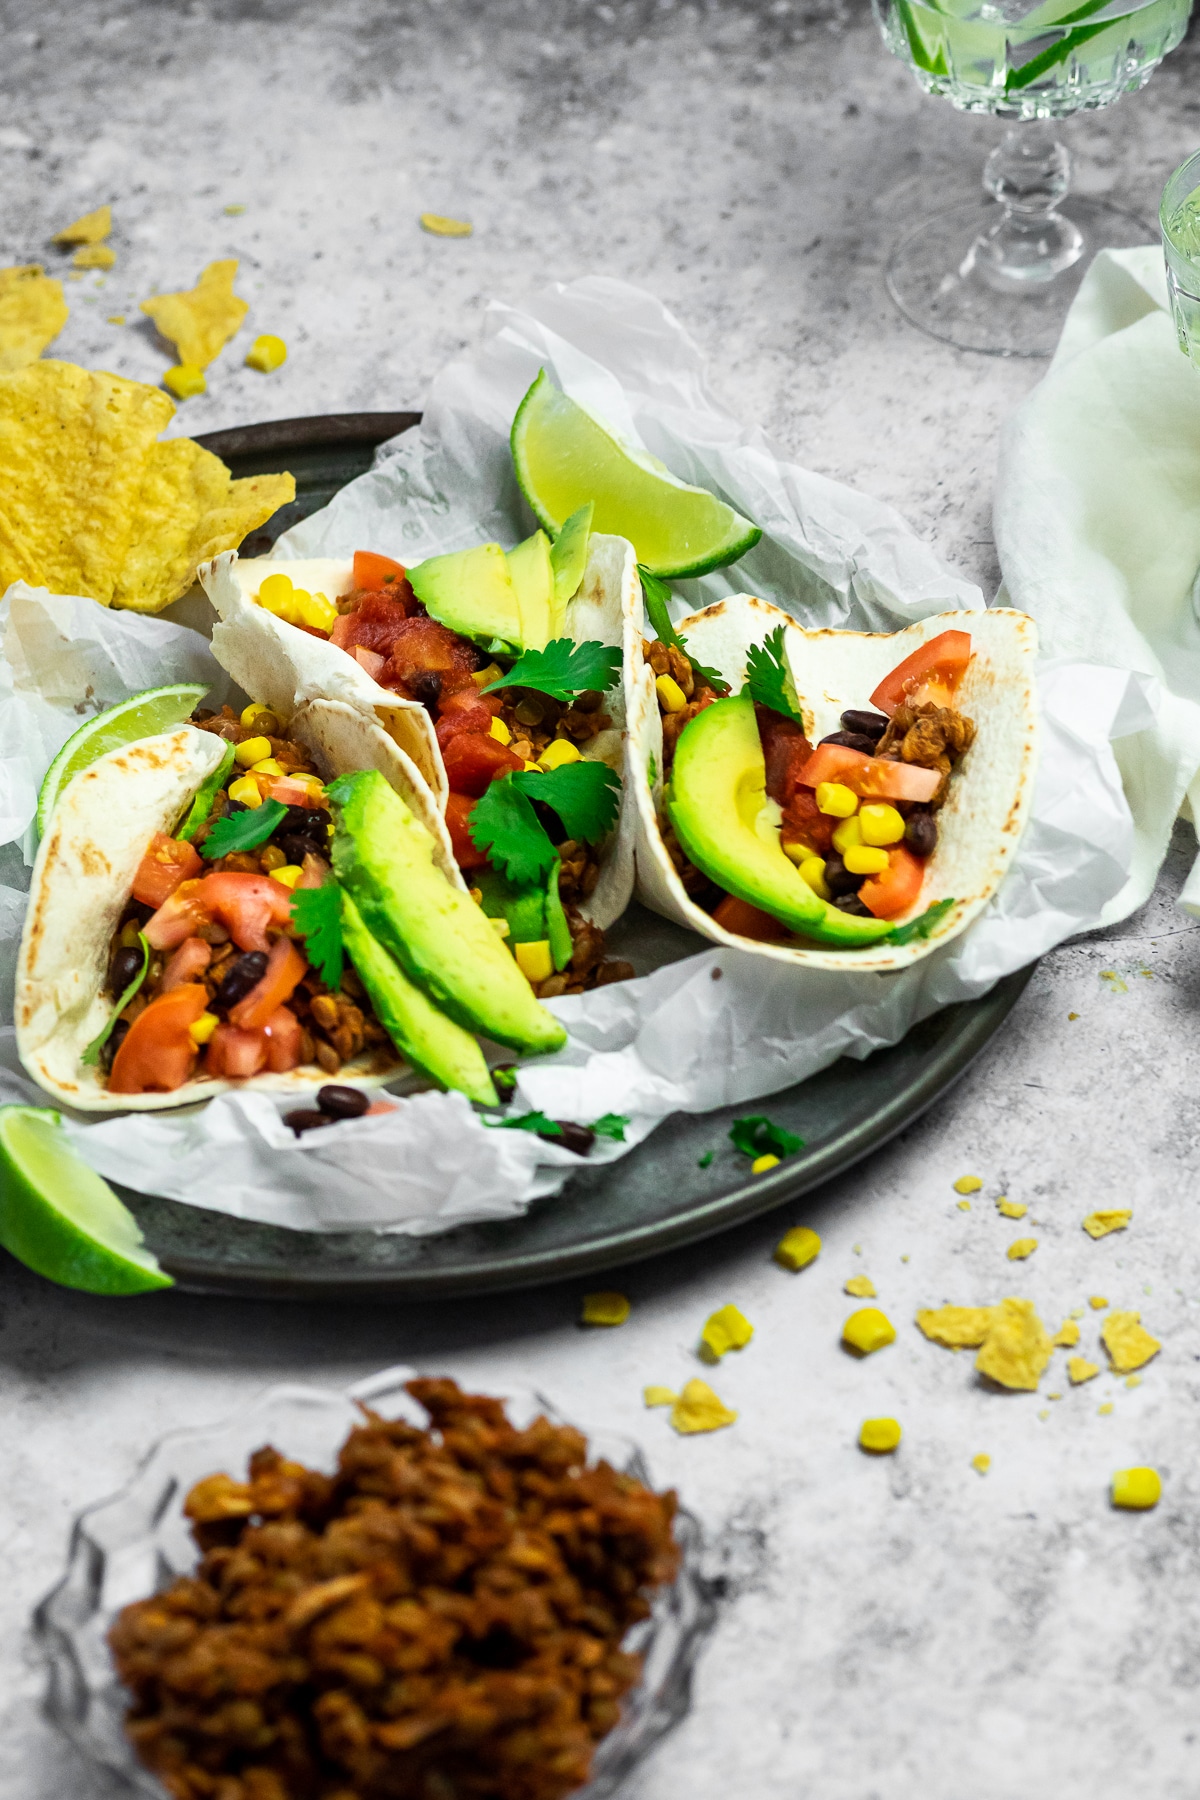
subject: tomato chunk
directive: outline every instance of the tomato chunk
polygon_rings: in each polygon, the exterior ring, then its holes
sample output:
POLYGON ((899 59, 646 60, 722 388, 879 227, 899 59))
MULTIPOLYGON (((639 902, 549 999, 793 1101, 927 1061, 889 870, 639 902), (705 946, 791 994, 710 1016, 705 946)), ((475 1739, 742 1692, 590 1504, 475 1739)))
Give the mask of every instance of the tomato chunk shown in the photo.
POLYGON ((869 877, 858 890, 860 899, 876 918, 892 919, 909 910, 918 900, 923 882, 926 863, 901 844, 890 849, 888 867, 878 875, 869 877))
POLYGON ((265 1022, 263 1029, 267 1042, 267 1066, 274 1073, 284 1073, 299 1066, 301 1059, 301 1040, 302 1030, 298 1017, 286 1006, 280 1006, 265 1022))
POLYGON ((306 973, 308 965, 305 958, 290 938, 282 935, 274 944, 269 954, 266 970, 257 984, 229 1012, 230 1023, 242 1029, 258 1029, 264 1027, 274 1012, 285 1005, 306 973))
POLYGON ((202 984, 183 984, 154 999, 135 1020, 116 1053, 108 1082, 109 1093, 126 1094, 173 1091, 188 1081, 199 1053, 188 1029, 207 1008, 207 991, 202 984))
POLYGON ((475 803, 475 796, 453 792, 448 797, 445 818, 455 859, 460 869, 464 872, 488 866, 488 856, 476 847, 469 833, 468 822, 475 803))
POLYGON ((356 550, 353 559, 353 578, 355 587, 361 590, 372 591, 385 589, 396 583, 406 581, 406 569, 404 565, 382 554, 356 550))
POLYGON ((212 947, 199 937, 188 937, 172 955, 166 965, 161 979, 159 991, 165 993, 180 985, 197 981, 208 967, 212 959, 212 947))
POLYGON ((782 941, 789 937, 788 929, 771 915, 732 895, 726 895, 712 913, 713 920, 729 932, 759 941, 782 941))
POLYGON ((788 806, 799 784, 801 772, 812 755, 812 748, 801 727, 791 720, 757 704, 755 709, 766 769, 766 794, 783 808, 788 806))
POLYGON ((966 631, 948 630, 913 652, 885 677, 870 696, 870 704, 890 716, 903 701, 915 703, 930 701, 943 706, 951 705, 971 656, 971 635, 966 631))
MULTIPOLYGON (((394 633, 389 648, 389 660, 380 680, 384 686, 408 688, 419 675, 433 674, 439 676, 442 692, 466 689, 479 662, 478 653, 470 642, 426 616, 418 616, 406 620, 394 633)), ((375 597, 369 595, 363 607, 373 604, 375 597)))
POLYGON ((487 703, 477 696, 473 698, 465 692, 449 696, 453 700, 462 700, 466 704, 446 712, 437 720, 436 731, 439 746, 444 750, 452 738, 464 734, 490 736, 492 719, 495 715, 487 703))
POLYGON ((482 795, 492 780, 507 773, 522 771, 524 764, 511 750, 492 737, 473 734, 463 734, 452 738, 445 748, 443 757, 448 783, 454 791, 476 798, 482 795))
POLYGON ((143 929, 151 948, 158 950, 174 949, 196 933, 199 927, 210 921, 211 914, 203 899, 201 880, 190 880, 182 883, 162 904, 143 929))
POLYGON ((207 1047, 204 1072, 213 1077, 231 1079, 247 1079, 259 1073, 268 1063, 268 1041, 265 1031, 243 1029, 222 1021, 215 1031, 207 1047))
POLYGON ((183 881, 197 878, 202 867, 201 858, 192 843, 174 839, 161 832, 155 833, 134 875, 133 896, 140 903, 158 909, 183 881))
POLYGON ((922 768, 916 765, 871 757, 844 745, 820 744, 800 774, 805 787, 814 789, 822 782, 836 782, 848 787, 862 798, 884 798, 924 802, 932 799, 941 785, 943 777, 939 771, 922 768))
POLYGON ((291 892, 282 884, 266 876, 230 871, 223 871, 207 875, 199 885, 199 897, 206 908, 225 926, 239 949, 269 951, 271 947, 266 936, 267 925, 282 927, 290 921, 291 892))

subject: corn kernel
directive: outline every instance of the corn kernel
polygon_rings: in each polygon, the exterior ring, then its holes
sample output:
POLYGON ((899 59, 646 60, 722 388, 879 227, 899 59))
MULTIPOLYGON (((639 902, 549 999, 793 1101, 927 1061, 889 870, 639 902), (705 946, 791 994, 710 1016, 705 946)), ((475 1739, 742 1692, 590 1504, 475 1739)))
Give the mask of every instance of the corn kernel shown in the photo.
POLYGON ((811 1264, 818 1257, 821 1247, 821 1237, 811 1228, 801 1226, 790 1229, 777 1245, 773 1253, 774 1259, 781 1266, 795 1272, 811 1264))
POLYGON ((265 714, 269 714, 274 717, 273 709, 261 703, 252 702, 240 713, 240 724, 245 728, 250 728, 256 723, 257 719, 265 714))
POLYGON ((858 875, 876 875, 884 872, 888 868, 889 857, 886 849, 860 844, 848 846, 842 855, 847 869, 850 873, 858 875))
POLYGON ((893 1342, 896 1336, 895 1329, 880 1310, 875 1308, 863 1308, 850 1315, 843 1326, 842 1340, 846 1345, 864 1355, 869 1354, 893 1342))
POLYGON ((848 818, 855 814, 858 808, 858 798, 850 788, 838 782, 822 782, 817 785, 815 798, 818 810, 825 814, 843 819, 848 818))
POLYGON ((272 372, 283 364, 287 357, 286 343, 279 337, 272 334, 262 334, 256 338, 245 358, 245 365, 262 372, 272 372))
POLYGON ((584 1295, 581 1311, 581 1323, 590 1326, 616 1327, 624 1324, 630 1315, 631 1305, 626 1295, 613 1291, 604 1291, 584 1295))
POLYGON ((257 781, 251 775, 246 775, 230 784, 228 791, 229 798, 253 809, 262 804, 262 795, 257 781))
POLYGON ((980 1475, 986 1475, 990 1469, 992 1458, 986 1453, 979 1453, 971 1459, 971 1466, 980 1475))
POLYGON ((303 872, 301 865, 286 864, 269 871, 270 877, 290 889, 294 889, 303 872))
POLYGON ((284 573, 275 573, 262 580, 257 597, 258 604, 276 616, 283 616, 285 608, 290 608, 295 590, 290 577, 284 573))
POLYGON ((206 391, 206 380, 202 369, 192 364, 180 364, 167 369, 162 377, 162 385, 178 398, 182 400, 202 394, 206 391))
POLYGON ((670 714, 675 714, 685 709, 688 700, 681 687, 668 673, 656 677, 655 685, 659 701, 664 710, 670 714))
POLYGON ((582 760, 580 750, 565 737, 553 741, 542 754, 539 760, 542 770, 552 770, 582 760))
POLYGON ((885 803, 871 803, 860 808, 859 815, 864 844, 875 846, 888 846, 899 842, 903 839, 905 831, 905 820, 895 808, 885 803))
POLYGON ((493 682, 500 679, 504 672, 494 661, 484 669, 472 672, 471 679, 474 684, 481 689, 488 687, 493 682))
POLYGON ((270 740, 262 736, 255 736, 245 740, 235 748, 235 760, 243 769, 248 769, 272 755, 270 740))
POLYGON ((541 764, 535 761, 530 760, 526 760, 524 766, 525 772, 543 772, 541 764))
POLYGON ((861 847, 862 843, 861 827, 857 815, 845 819, 834 829, 832 840, 834 848, 844 857, 847 850, 854 847, 861 847))
POLYGON ((861 1448, 873 1454, 889 1454, 899 1446, 902 1436, 902 1428, 894 1418, 885 1418, 866 1419, 861 1426, 858 1441, 861 1448))
POLYGON ((257 777, 280 778, 284 776, 285 772, 282 766, 273 756, 268 755, 253 763, 250 772, 257 777))
POLYGON ((194 1044, 199 1048, 207 1044, 215 1032, 220 1021, 218 1015, 206 1012, 200 1015, 188 1028, 188 1032, 194 1044))
POLYGON ((1112 1503, 1114 1507, 1130 1510, 1148 1510, 1157 1505, 1162 1493, 1161 1478, 1154 1469, 1147 1467, 1138 1467, 1116 1472, 1112 1479, 1112 1503))
POLYGON ((954 1191, 964 1195, 980 1191, 984 1184, 979 1177, 972 1175, 965 1175, 956 1179, 953 1184, 954 1191))
POLYGON ((513 945, 513 952, 518 965, 530 983, 536 985, 548 979, 553 972, 553 963, 549 940, 530 941, 513 945))
POLYGON ((1009 1245, 1006 1253, 1008 1260, 1024 1260, 1033 1254, 1039 1242, 1036 1238, 1028 1237, 1015 1240, 1009 1245))
POLYGON ((825 880, 825 860, 818 856, 809 856, 799 863, 798 871, 800 876, 819 898, 826 901, 832 901, 832 894, 825 880))
POLYGON ((777 1155, 770 1153, 766 1153, 753 1160, 751 1167, 751 1173, 758 1174, 766 1172, 779 1164, 781 1159, 777 1155))
POLYGON ((511 744, 511 732, 505 722, 500 717, 493 717, 489 729, 491 737, 503 745, 511 744))
POLYGON ((711 1314, 703 1327, 700 1338, 700 1355, 704 1361, 715 1362, 731 1350, 740 1350, 750 1342, 755 1330, 736 1305, 730 1303, 711 1314))
POLYGON ((293 622, 329 634, 338 616, 336 605, 320 592, 309 594, 299 591, 293 597, 293 622))

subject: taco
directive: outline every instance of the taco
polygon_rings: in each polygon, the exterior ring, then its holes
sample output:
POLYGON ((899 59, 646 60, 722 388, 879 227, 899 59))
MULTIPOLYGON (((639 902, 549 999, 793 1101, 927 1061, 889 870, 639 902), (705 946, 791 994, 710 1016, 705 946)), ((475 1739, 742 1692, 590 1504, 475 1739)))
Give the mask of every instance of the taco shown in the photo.
POLYGON ((1006 609, 934 616, 893 635, 804 629, 788 614, 756 597, 740 595, 721 600, 673 627, 658 608, 662 636, 637 643, 627 673, 631 793, 637 813, 638 895, 650 906, 709 938, 801 968, 899 970, 960 934, 980 913, 1003 880, 1028 815, 1037 760, 1036 627, 1026 615, 1006 609))
POLYGON ((566 1040, 462 880, 437 806, 407 758, 374 720, 341 701, 311 700, 283 719, 260 701, 240 714, 198 712, 186 726, 103 756, 73 779, 57 800, 39 848, 18 962, 15 1014, 18 1050, 25 1068, 54 1098, 81 1111, 150 1110, 196 1102, 245 1083, 303 1096, 329 1082, 368 1087, 413 1071, 484 1104, 498 1099, 475 1032, 519 1050, 554 1050, 566 1040))

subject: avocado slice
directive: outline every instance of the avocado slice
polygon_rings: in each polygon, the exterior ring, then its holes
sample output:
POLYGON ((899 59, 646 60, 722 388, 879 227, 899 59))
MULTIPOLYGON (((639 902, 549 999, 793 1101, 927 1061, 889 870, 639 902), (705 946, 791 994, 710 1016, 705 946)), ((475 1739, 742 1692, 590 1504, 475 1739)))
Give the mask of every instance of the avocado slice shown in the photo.
POLYGON ((516 592, 523 647, 527 649, 543 649, 554 633, 552 629, 554 614, 554 572, 552 567, 550 541, 545 532, 540 530, 506 553, 508 571, 516 592))
POLYGON ((554 636, 563 635, 567 605, 580 586, 585 571, 595 503, 589 500, 567 518, 555 537, 551 552, 554 581, 554 636))
POLYGON ((494 654, 518 654, 523 647, 520 610, 505 553, 498 543, 489 543, 431 558, 408 570, 408 578, 415 594, 435 620, 494 654))
POLYGON ((573 943, 558 889, 561 862, 556 858, 544 887, 516 885, 500 871, 490 867, 473 873, 473 880, 482 893, 482 909, 490 918, 505 918, 509 926, 508 943, 549 941, 555 971, 561 971, 571 960, 573 943))
POLYGON ((372 770, 343 774, 327 789, 336 824, 332 852, 336 877, 355 903, 369 932, 401 965, 404 970, 456 1023, 520 1051, 548 1053, 564 1046, 567 1034, 556 1018, 538 1002, 522 973, 474 900, 453 885, 433 862, 433 839, 381 774, 372 770))
POLYGON ((545 914, 548 939, 555 970, 560 973, 570 963, 574 946, 569 926, 559 893, 559 880, 561 869, 561 860, 556 858, 548 878, 545 914))
POLYGON ((197 791, 184 822, 175 835, 179 840, 191 841, 210 815, 217 794, 225 785, 234 764, 236 746, 232 743, 227 743, 221 760, 216 769, 206 778, 197 791))
POLYGON ((479 1042, 434 1005, 425 993, 409 980, 399 965, 370 934, 350 894, 342 890, 342 925, 344 946, 367 991, 377 1016, 401 1054, 417 1069, 444 1088, 459 1091, 476 1104, 491 1106, 499 1103, 479 1042))
POLYGON ((685 853, 712 881, 815 942, 843 948, 875 943, 891 934, 891 922, 842 913, 813 892, 781 849, 777 830, 764 826, 765 763, 752 700, 748 694, 716 701, 689 721, 678 741, 667 800, 669 816, 685 853))

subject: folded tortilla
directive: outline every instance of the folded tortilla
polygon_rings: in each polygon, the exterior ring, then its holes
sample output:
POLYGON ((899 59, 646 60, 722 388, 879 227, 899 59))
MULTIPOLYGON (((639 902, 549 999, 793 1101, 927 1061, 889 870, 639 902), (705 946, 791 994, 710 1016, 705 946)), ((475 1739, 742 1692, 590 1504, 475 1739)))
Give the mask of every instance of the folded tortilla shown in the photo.
POLYGON ((738 594, 719 601, 676 625, 694 659, 719 671, 737 694, 746 680, 746 654, 780 624, 785 626, 785 649, 810 744, 839 730, 842 710, 870 708, 869 697, 882 678, 921 645, 950 629, 970 631, 972 658, 954 704, 978 726, 975 742, 956 767, 946 804, 937 814, 939 836, 917 904, 905 918, 917 917, 943 897, 955 902, 925 939, 841 949, 805 941, 765 943, 728 932, 688 897, 663 842, 660 819, 664 820, 663 738, 654 677, 638 638, 625 666, 629 736, 629 788, 637 819, 637 892, 645 904, 713 941, 800 968, 885 971, 906 967, 959 935, 982 912, 1007 872, 1029 814, 1038 753, 1038 718, 1035 683, 1037 629, 1028 615, 1009 609, 935 615, 892 635, 802 628, 788 613, 756 597, 738 594))

